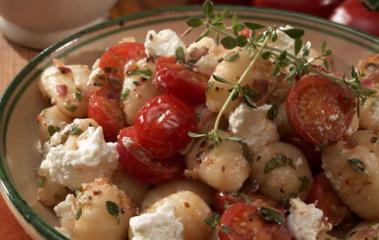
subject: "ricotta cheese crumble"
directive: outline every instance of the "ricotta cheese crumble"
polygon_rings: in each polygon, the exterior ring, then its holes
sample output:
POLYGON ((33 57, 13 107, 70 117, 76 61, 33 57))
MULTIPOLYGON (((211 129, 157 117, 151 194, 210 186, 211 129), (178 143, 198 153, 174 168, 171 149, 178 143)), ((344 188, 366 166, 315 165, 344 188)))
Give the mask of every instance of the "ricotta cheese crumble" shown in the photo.
POLYGON ((106 143, 103 134, 103 129, 100 127, 87 127, 89 128, 78 137, 74 146, 72 144, 68 145, 61 144, 51 147, 48 152, 40 167, 42 172, 46 172, 54 182, 57 182, 71 189, 74 189, 84 183, 90 182, 96 178, 105 177, 110 177, 118 165, 118 154, 116 148, 117 143, 106 143))
POLYGON ((145 42, 145 46, 146 50, 148 56, 175 56, 176 49, 180 47, 182 47, 184 51, 185 49, 185 45, 182 41, 180 37, 174 31, 170 29, 165 29, 158 32, 158 33, 153 30, 148 31, 145 42))
POLYGON ((142 214, 138 216, 132 217, 130 220, 130 228, 133 234, 132 240, 183 240, 183 233, 184 229, 183 225, 179 220, 175 218, 174 211, 174 207, 167 203, 157 208, 155 212, 142 214))
POLYGON ((269 143, 274 142, 279 140, 279 136, 275 124, 271 120, 267 118, 267 112, 271 106, 269 105, 264 105, 254 109, 249 108, 246 104, 240 104, 231 114, 229 118, 229 130, 233 132, 236 136, 241 137, 243 141, 247 144, 249 148, 253 153, 258 151, 261 147, 266 145, 269 143))
POLYGON ((290 213, 287 219, 287 225, 288 229, 292 232, 296 240, 316 240, 318 235, 325 232, 331 230, 331 225, 325 224, 323 221, 323 213, 321 209, 316 208, 314 204, 308 204, 304 203, 301 199, 297 198, 296 199, 292 198, 290 201, 290 213))

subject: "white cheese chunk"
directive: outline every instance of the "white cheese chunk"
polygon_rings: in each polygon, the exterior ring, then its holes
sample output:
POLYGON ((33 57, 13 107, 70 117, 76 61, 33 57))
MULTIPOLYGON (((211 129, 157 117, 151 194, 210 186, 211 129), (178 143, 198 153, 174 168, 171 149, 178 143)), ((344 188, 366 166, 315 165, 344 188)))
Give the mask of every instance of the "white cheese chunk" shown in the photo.
POLYGON ((75 204, 74 203, 75 199, 74 195, 70 194, 69 193, 66 197, 65 201, 60 202, 59 204, 54 207, 54 211, 61 222, 61 227, 56 227, 56 229, 64 235, 69 238, 71 238, 73 229, 75 222, 75 212, 74 208, 75 204))
POLYGON ((103 177, 111 177, 113 171, 117 168, 118 162, 118 155, 115 143, 106 143, 104 139, 102 127, 90 127, 78 137, 76 142, 75 147, 61 144, 51 147, 41 165, 41 171, 45 172, 50 175, 52 180, 65 186, 74 189, 84 183, 90 182, 96 178, 103 177))
POLYGON ((151 213, 147 213, 137 216, 130 218, 130 228, 133 234, 132 240, 179 240, 183 239, 183 233, 184 229, 183 225, 179 220, 175 218, 173 206, 168 204, 162 204, 155 212, 151 213))
POLYGON ((301 199, 297 198, 296 199, 292 198, 290 201, 290 213, 287 219, 287 226, 294 236, 296 240, 316 240, 318 235, 321 233, 324 233, 331 230, 331 225, 325 224, 322 219, 323 219, 323 213, 321 209, 316 208, 314 204, 308 204, 304 203, 301 199))
POLYGON ((272 106, 268 105, 261 106, 255 109, 250 108, 245 104, 240 104, 230 116, 229 119, 229 130, 233 132, 236 136, 241 137, 243 141, 247 144, 249 148, 253 153, 258 151, 262 147, 269 143, 274 142, 279 140, 279 136, 275 124, 271 120, 267 118, 267 111, 272 106))
POLYGON ((177 48, 182 47, 185 51, 185 46, 181 39, 177 34, 177 33, 170 29, 165 29, 158 32, 158 33, 153 30, 149 30, 146 37, 145 44, 144 43, 146 50, 148 56, 175 56, 175 52, 177 48))
MULTIPOLYGON (((267 44, 268 46, 277 48, 283 51, 285 50, 289 53, 294 54, 294 49, 295 41, 283 32, 279 30, 277 32, 277 38, 275 42, 274 43, 271 39, 267 44)), ((287 30, 292 28, 294 28, 288 25, 284 27, 281 27, 278 29, 287 30)))

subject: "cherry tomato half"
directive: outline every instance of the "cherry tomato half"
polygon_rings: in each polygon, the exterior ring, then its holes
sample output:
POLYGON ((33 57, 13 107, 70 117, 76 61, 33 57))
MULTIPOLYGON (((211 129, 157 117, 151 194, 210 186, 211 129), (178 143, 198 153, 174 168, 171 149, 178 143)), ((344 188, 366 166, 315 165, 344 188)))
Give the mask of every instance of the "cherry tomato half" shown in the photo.
MULTIPOLYGON (((268 222, 261 217, 260 211, 258 207, 250 204, 242 203, 237 203, 232 205, 222 214, 221 221, 221 226, 219 229, 218 234, 221 240, 248 240, 252 239, 267 240, 275 240, 279 239, 284 240, 289 240, 293 238, 290 233, 284 225, 275 223, 268 222)), ((283 213, 272 208, 277 213, 285 220, 283 213)))
POLYGON ((155 82, 160 90, 168 94, 176 97, 190 104, 194 105, 198 105, 205 102, 205 95, 207 87, 207 83, 209 79, 209 76, 203 74, 195 71, 185 65, 176 63, 177 62, 171 63, 173 62, 172 58, 162 57, 157 60, 157 70, 155 78, 155 82))
MULTIPOLYGON (((354 28, 370 33, 374 35, 379 36, 379 9, 375 10, 370 10, 364 6, 363 1, 357 0, 346 0, 337 8, 335 10, 331 16, 330 20, 343 24, 348 25, 354 28)), ((370 2, 369 0, 365 2, 370 2)), ((376 1, 372 1, 373 3, 376 1)))
POLYGON ((306 140, 317 145, 327 144, 339 140, 344 134, 347 129, 350 125, 355 111, 355 100, 351 89, 347 87, 319 75, 305 75, 299 80, 289 92, 286 101, 285 106, 289 122, 296 132, 306 140))
POLYGON ((188 144, 191 140, 187 133, 194 130, 196 122, 195 117, 195 113, 191 107, 177 98, 167 95, 162 95, 151 99, 140 109, 137 115, 135 126, 138 134, 137 137, 140 144, 150 151, 155 157, 162 158, 167 158, 174 155, 188 144))
POLYGON ((143 43, 133 42, 123 42, 116 44, 111 47, 104 52, 100 59, 99 66, 102 70, 103 69, 108 76, 116 79, 123 80, 124 76, 124 67, 126 63, 130 60, 138 60, 146 57, 145 50, 143 43))
POLYGON ((314 181, 308 196, 308 202, 315 203, 316 206, 323 211, 324 215, 329 223, 333 225, 338 225, 349 219, 351 215, 349 208, 341 201, 329 183, 324 173, 318 175, 313 178, 314 181))
POLYGON ((116 90, 106 86, 103 86, 98 90, 91 95, 89 99, 88 112, 88 116, 96 121, 103 128, 104 134, 106 141, 116 141, 119 130, 126 126, 124 114, 119 104, 120 97, 116 90))
POLYGON ((135 127, 128 127, 121 130, 118 137, 117 148, 119 155, 119 161, 121 165, 126 172, 140 181, 150 184, 159 184, 167 181, 181 174, 184 169, 184 161, 179 156, 164 160, 154 159, 148 151, 142 148, 140 144, 137 141, 136 135, 137 135, 135 127))
POLYGON ((329 17, 332 12, 343 0, 327 0, 329 1, 321 0, 288 0, 284 1, 276 0, 251 0, 252 4, 253 4, 259 7, 265 7, 283 9, 300 12, 303 13, 307 13, 323 17, 329 17))

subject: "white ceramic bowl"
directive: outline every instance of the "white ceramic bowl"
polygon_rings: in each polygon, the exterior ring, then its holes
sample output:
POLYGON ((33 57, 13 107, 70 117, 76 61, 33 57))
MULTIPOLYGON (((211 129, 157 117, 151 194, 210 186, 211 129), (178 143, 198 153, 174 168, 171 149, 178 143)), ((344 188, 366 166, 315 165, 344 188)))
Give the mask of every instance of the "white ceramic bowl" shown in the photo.
MULTIPOLYGON (((4 196, 12 210, 27 231, 33 238, 64 239, 64 237, 52 228, 58 222, 52 211, 41 205, 36 199, 36 170, 40 164, 41 158, 36 148, 38 136, 38 127, 35 120, 38 113, 47 106, 40 95, 37 86, 37 80, 42 70, 48 66, 53 58, 59 58, 69 64, 75 63, 91 65, 104 49, 127 36, 134 36, 142 42, 148 29, 158 30, 168 28, 181 32, 186 28, 185 21, 188 17, 200 15, 199 6, 191 6, 152 11, 123 17, 94 26, 69 37, 48 48, 31 61, 17 76, 5 92, 0 103, 0 150, 1 154, 0 167, 1 188, 4 196)), ((379 52, 379 39, 374 37, 331 22, 310 16, 274 10, 240 7, 233 7, 233 12, 237 13, 242 21, 246 20, 266 24, 288 24, 302 28, 306 30, 305 38, 311 40, 318 49, 323 40, 327 40, 330 48, 333 50, 336 69, 340 71, 348 71, 350 66, 366 55, 379 52)), ((188 41, 192 40, 198 33, 194 32, 187 37, 188 41)))
POLYGON ((0 0, 0 29, 3 34, 10 39, 16 42, 26 46, 39 49, 44 48, 68 35, 76 32, 83 28, 93 24, 96 22, 105 20, 108 15, 108 10, 114 5, 117 0, 103 0, 99 1, 89 0, 65 0, 61 1, 43 0, 0 0))

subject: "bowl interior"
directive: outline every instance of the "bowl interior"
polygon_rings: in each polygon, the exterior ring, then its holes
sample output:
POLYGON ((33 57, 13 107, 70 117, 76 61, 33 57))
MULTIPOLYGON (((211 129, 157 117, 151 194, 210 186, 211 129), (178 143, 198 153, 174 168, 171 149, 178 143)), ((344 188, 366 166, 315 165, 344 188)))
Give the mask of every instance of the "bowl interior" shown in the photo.
MULTIPOLYGON (((107 22, 93 27, 66 39, 43 52, 28 65, 17 77, 5 93, 0 105, 1 113, 0 145, 2 156, 0 167, 0 172, 3 190, 26 220, 34 225, 37 232, 49 239, 58 239, 62 237, 47 225, 58 224, 52 210, 41 205, 36 199, 36 171, 41 161, 41 157, 37 150, 38 134, 38 128, 36 117, 44 107, 48 106, 39 93, 37 83, 41 71, 50 64, 53 58, 60 58, 67 64, 86 64, 91 66, 104 49, 127 36, 133 36, 139 41, 144 41, 147 30, 152 29, 157 30, 171 28, 181 34, 186 28, 185 20, 189 17, 199 15, 198 7, 188 7, 159 11, 154 11, 125 17, 107 22)), ((333 50, 335 69, 339 71, 349 71, 350 66, 366 55, 379 51, 379 40, 374 38, 325 21, 290 13, 249 8, 236 8, 232 11, 237 13, 242 21, 254 21, 262 24, 291 25, 303 28, 306 32, 305 38, 312 41, 314 47, 318 50, 323 40, 327 40, 329 48, 333 50)), ((185 37, 188 42, 195 39, 199 33, 198 29, 185 37)))

